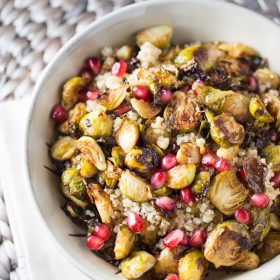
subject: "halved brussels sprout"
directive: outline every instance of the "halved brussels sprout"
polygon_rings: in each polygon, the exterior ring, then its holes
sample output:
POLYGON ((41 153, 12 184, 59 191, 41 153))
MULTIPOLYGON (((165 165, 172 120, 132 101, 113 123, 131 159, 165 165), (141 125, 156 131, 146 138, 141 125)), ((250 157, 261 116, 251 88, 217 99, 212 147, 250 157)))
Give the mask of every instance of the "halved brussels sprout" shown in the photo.
POLYGON ((201 171, 195 178, 192 188, 195 194, 201 194, 210 184, 210 172, 208 171, 201 171))
POLYGON ((113 120, 104 112, 100 112, 98 113, 94 112, 90 112, 82 118, 79 124, 79 128, 83 133, 85 135, 90 136, 96 139, 100 138, 101 137, 106 137, 110 135, 111 135, 113 126, 113 120))
POLYGON ((260 68, 262 69, 257 69, 254 75, 258 82, 259 88, 261 92, 264 92, 268 89, 273 88, 271 89, 276 89, 279 87, 280 81, 280 80, 278 75, 267 68, 260 68))
POLYGON ((195 44, 190 46, 189 46, 180 51, 176 58, 175 57, 175 61, 174 61, 177 66, 181 66, 187 63, 192 60, 195 56, 196 51, 202 46, 199 44, 195 44))
POLYGON ((212 181, 207 193, 207 196, 213 205, 220 210, 223 214, 228 215, 232 215, 236 210, 240 208, 244 205, 249 194, 249 190, 246 189, 243 184, 241 184, 236 175, 235 171, 225 171, 216 175, 212 181))
POLYGON ((126 166, 130 169, 134 170, 141 173, 142 172, 146 172, 150 171, 154 169, 158 166, 159 162, 159 158, 157 154, 153 149, 146 147, 140 148, 136 147, 132 149, 131 149, 126 156, 125 161, 126 166))
POLYGON ((278 130, 280 130, 280 99, 276 96, 272 94, 268 93, 267 93, 263 95, 262 94, 264 104, 266 104, 266 107, 268 111, 271 115, 276 121, 276 125, 278 130))
POLYGON ((171 194, 172 190, 166 186, 164 184, 164 186, 158 189, 153 191, 153 194, 158 197, 165 196, 169 196, 171 194))
POLYGON ((263 246, 259 249, 256 252, 260 259, 261 263, 264 263, 269 261, 273 258, 280 253, 280 232, 278 232, 270 231, 263 241, 263 246))
POLYGON ((82 155, 82 157, 80 165, 81 166, 80 173, 83 177, 88 178, 90 178, 94 176, 98 173, 98 171, 94 164, 92 164, 92 162, 87 159, 82 155))
POLYGON ((115 137, 116 139, 117 144, 122 148, 125 153, 128 153, 136 144, 138 140, 139 136, 139 127, 137 123, 133 121, 129 120, 124 120, 121 125, 117 132, 115 137))
POLYGON ((252 252, 247 251, 249 252, 244 252, 241 259, 231 267, 231 268, 235 270, 242 271, 251 270, 257 268, 260 262, 259 256, 252 252))
POLYGON ((196 170, 196 166, 193 164, 184 164, 182 165, 178 165, 174 167, 167 171, 167 177, 166 182, 168 187, 172 189, 181 189, 190 185, 193 181, 195 177, 196 170))
POLYGON ((110 199, 108 194, 102 190, 102 188, 97 184, 89 184, 87 187, 87 192, 93 204, 94 202, 97 209, 103 223, 106 224, 110 224, 112 215, 113 213, 113 207, 110 199))
POLYGON ((280 220, 278 216, 274 213, 270 213, 270 221, 271 229, 275 230, 280 231, 280 220))
POLYGON ((85 78, 79 77, 75 77, 70 79, 64 84, 62 94, 62 106, 67 110, 69 110, 74 107, 78 100, 78 94, 81 89, 87 85, 87 81, 85 78))
POLYGON ((110 111, 115 109, 116 108, 121 105, 125 98, 128 94, 130 86, 129 85, 125 85, 114 89, 109 90, 107 93, 102 95, 101 99, 98 100, 98 104, 99 104, 104 107, 108 110, 110 111))
POLYGON ((173 95, 172 99, 166 107, 164 111, 164 118, 167 124, 173 129, 186 132, 186 131, 190 131, 196 128, 200 121, 201 117, 200 108, 193 98, 191 96, 184 93, 180 91, 176 91, 173 95))
POLYGON ((95 140, 92 138, 88 136, 83 136, 76 141, 76 145, 77 147, 84 156, 87 159, 96 166, 99 170, 103 171, 106 170, 106 163, 105 156, 102 150, 95 140))
POLYGON ((196 143, 194 142, 188 142, 182 144, 176 155, 176 159, 179 164, 184 164, 188 163, 197 165, 200 163, 201 159, 200 150, 196 143))
POLYGON ((133 54, 133 47, 130 45, 124 45, 116 51, 116 56, 119 60, 123 60, 127 61, 130 60, 133 54))
POLYGON ((122 170, 116 166, 114 165, 109 161, 107 161, 107 170, 102 173, 102 178, 104 179, 106 186, 110 188, 114 188, 118 182, 121 175, 122 170))
POLYGON ((274 121, 274 119, 267 110, 264 103, 262 101, 259 97, 260 96, 253 96, 250 101, 249 108, 251 115, 257 120, 263 123, 269 123, 274 121))
POLYGON ((233 146, 230 146, 232 147, 226 148, 221 147, 217 150, 216 154, 217 152, 218 157, 221 157, 222 158, 230 161, 234 159, 233 158, 237 156, 239 150, 239 146, 237 145, 233 146))
POLYGON ((152 193, 149 184, 144 181, 141 177, 133 175, 129 170, 125 170, 124 172, 123 170, 121 177, 119 181, 119 186, 121 191, 124 196, 131 200, 135 202, 146 202, 152 199, 152 193))
POLYGON ((166 248, 161 251, 161 252, 154 267, 154 269, 155 277, 158 279, 164 279, 164 277, 170 273, 174 273, 177 274, 178 272, 178 260, 174 253, 171 249, 167 248, 166 248))
POLYGON ((77 152, 78 150, 75 144, 75 139, 69 136, 66 136, 59 139, 54 143, 50 149, 50 154, 53 159, 60 161, 64 161, 69 159, 74 156, 77 152))
POLYGON ((149 42, 155 46, 161 49, 164 49, 168 47, 170 43, 171 36, 173 31, 171 26, 167 25, 157 25, 159 26, 155 26, 148 28, 147 28, 141 31, 136 34, 136 42, 138 46, 140 46, 146 42, 149 42))
POLYGON ((273 145, 269 146, 267 146, 264 150, 265 155, 268 162, 272 164, 272 170, 276 172, 280 171, 280 145, 271 146, 273 145))
POLYGON ((145 101, 141 99, 140 101, 140 99, 132 98, 131 100, 131 104, 133 108, 141 117, 145 119, 149 119, 154 117, 159 114, 162 108, 161 107, 145 101))
POLYGON ((137 238, 136 234, 131 231, 130 230, 127 226, 122 226, 120 230, 118 231, 115 243, 114 251, 115 255, 115 259, 118 260, 123 259, 129 255, 133 248, 135 244, 137 238))
POLYGON ((236 122, 234 118, 231 114, 227 113, 222 113, 222 114, 215 117, 214 116, 213 122, 210 123, 210 133, 213 140, 219 145, 224 148, 228 148, 232 146, 233 145, 239 145, 243 143, 245 136, 245 131, 243 126, 236 122))
POLYGON ((129 279, 133 279, 141 277, 143 275, 155 265, 156 261, 155 257, 152 255, 144 251, 136 251, 132 253, 130 257, 122 261, 119 267, 121 271, 123 276, 129 279))
POLYGON ((247 251, 250 247, 250 239, 249 234, 245 225, 232 221, 228 221, 218 225, 210 232, 206 241, 205 246, 204 255, 206 259, 214 264, 216 268, 223 266, 231 266, 238 262, 242 259, 243 253, 247 251))
POLYGON ((178 266, 179 274, 179 279, 182 280, 203 280, 206 274, 208 267, 208 263, 203 254, 200 250, 196 249, 193 250, 185 254, 179 261, 179 268, 178 266))
POLYGON ((235 58, 238 58, 244 56, 256 56, 257 54, 256 50, 244 44, 238 43, 230 43, 232 44, 226 43, 220 43, 218 47, 219 47, 219 49, 226 52, 231 56, 235 58))
POLYGON ((117 146, 116 146, 112 148, 112 152, 111 152, 114 163, 120 167, 122 167, 124 165, 126 153, 123 151, 121 147, 117 146))

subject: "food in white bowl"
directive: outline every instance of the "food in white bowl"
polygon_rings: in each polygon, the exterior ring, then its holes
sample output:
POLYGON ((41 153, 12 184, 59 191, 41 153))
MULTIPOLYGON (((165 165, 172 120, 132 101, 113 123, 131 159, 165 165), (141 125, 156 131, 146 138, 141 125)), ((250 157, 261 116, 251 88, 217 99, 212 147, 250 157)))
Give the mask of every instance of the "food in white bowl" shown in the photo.
POLYGON ((51 117, 56 123, 57 138, 50 150, 50 155, 61 180, 61 191, 66 199, 63 208, 65 212, 73 221, 81 224, 85 232, 85 246, 113 265, 118 266, 125 278, 134 279, 141 277, 148 279, 204 279, 208 269, 235 271, 251 270, 268 261, 280 253, 279 189, 280 185, 280 147, 279 143, 280 117, 279 76, 269 69, 267 60, 251 47, 240 43, 214 42, 187 42, 181 45, 170 44, 173 31, 170 25, 157 25, 136 33, 134 44, 125 44, 119 47, 103 47, 100 56, 87 58, 80 72, 65 83, 60 93, 62 101, 51 109, 51 117))

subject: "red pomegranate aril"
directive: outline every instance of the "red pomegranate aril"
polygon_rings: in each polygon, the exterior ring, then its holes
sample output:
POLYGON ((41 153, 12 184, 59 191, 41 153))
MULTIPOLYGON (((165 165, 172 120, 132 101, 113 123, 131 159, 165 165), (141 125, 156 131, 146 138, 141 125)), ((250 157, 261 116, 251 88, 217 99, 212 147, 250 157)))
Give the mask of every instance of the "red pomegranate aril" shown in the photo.
POLYGON ((269 205, 269 200, 268 196, 267 196, 263 193, 255 193, 251 198, 251 204, 256 207, 262 209, 269 205))
POLYGON ((274 184, 274 188, 280 188, 280 172, 278 173, 277 173, 271 178, 271 182, 275 183, 274 184))
POLYGON ((165 211, 172 211, 174 208, 176 204, 176 201, 173 199, 169 197, 163 197, 165 196, 161 197, 160 197, 155 200, 155 202, 156 206, 165 211))
POLYGON ((184 189, 182 189, 180 193, 180 198, 182 202, 188 205, 191 205, 195 200, 195 198, 191 190, 192 189, 186 188, 184 189))
POLYGON ((91 71, 86 69, 82 69, 80 72, 79 76, 80 76, 88 80, 92 79, 92 72, 91 71))
POLYGON ((97 251, 103 248, 104 244, 104 240, 99 237, 92 235, 91 235, 86 238, 86 245, 90 250, 97 251))
POLYGON ((94 74, 99 74, 101 70, 101 60, 99 58, 93 57, 91 58, 89 58, 86 62, 86 64, 91 70, 94 74))
POLYGON ((179 280, 178 276, 176 274, 170 273, 172 274, 168 274, 165 278, 164 280, 179 280))
POLYGON ((237 175, 239 179, 243 184, 247 184, 247 179, 246 174, 244 168, 240 168, 239 170, 238 168, 237 175))
POLYGON ((206 234, 203 229, 199 229, 195 231, 190 240, 190 245, 195 248, 199 248, 200 247, 204 244, 206 238, 206 234))
POLYGON ((128 215, 128 225, 131 231, 138 233, 143 229, 145 225, 143 219, 136 213, 133 212, 128 215))
MULTIPOLYGON (((199 79, 195 81, 194 84, 194 85, 203 86, 206 84, 201 80, 199 79)), ((198 94, 199 93, 195 90, 193 90, 193 94, 197 96, 198 94)))
POLYGON ((133 96, 137 99, 141 99, 145 101, 149 101, 150 97, 150 93, 148 88, 144 86, 135 86, 134 88, 133 86, 132 92, 133 96))
POLYGON ((167 154, 161 161, 161 168, 166 171, 167 170, 168 170, 177 165, 177 163, 176 156, 173 154, 167 154))
POLYGON ((184 236, 182 240, 179 244, 183 246, 188 246, 190 242, 190 239, 185 233, 184 236))
POLYGON ((278 140, 278 136, 277 133, 274 132, 274 134, 273 132, 270 138, 271 143, 272 142, 276 142, 278 140))
POLYGON ((114 114, 118 116, 120 116, 130 111, 131 111, 132 108, 130 104, 121 104, 119 107, 114 110, 114 114))
POLYGON ((102 224, 99 224, 95 226, 94 231, 94 235, 104 240, 105 241, 109 240, 110 239, 111 233, 110 229, 106 225, 102 224))
POLYGON ((172 91, 169 89, 161 89, 159 93, 159 98, 161 102, 161 103, 166 104, 169 102, 172 97, 172 91))
POLYGON ((163 242, 164 246, 171 249, 175 248, 176 246, 180 244, 184 237, 184 232, 182 230, 178 229, 175 230, 171 232, 167 235, 164 237, 163 242))
POLYGON ((58 123, 61 123, 67 120, 68 116, 67 112, 62 105, 58 104, 54 105, 51 111, 50 115, 51 119, 58 123))
POLYGON ((126 62, 121 60, 121 61, 115 63, 112 67, 111 73, 116 76, 121 77, 126 73, 127 68, 127 64, 126 62))
POLYGON ((247 81, 248 85, 248 88, 250 92, 254 92, 256 91, 258 87, 258 83, 254 76, 249 76, 247 81))
POLYGON ((154 189, 158 189, 162 187, 164 184, 166 180, 166 173, 167 172, 159 170, 161 171, 159 171, 155 172, 151 178, 151 184, 154 189))
POLYGON ((219 172, 227 171, 228 170, 232 169, 231 163, 229 161, 222 158, 221 158, 217 160, 215 166, 216 170, 219 172))
POLYGON ((250 218, 251 216, 249 211, 243 208, 241 208, 236 211, 234 215, 236 220, 241 223, 247 225, 250 223, 250 218))
POLYGON ((203 167, 208 167, 215 168, 217 160, 219 159, 217 155, 212 151, 206 151, 202 158, 201 163, 203 167))
POLYGON ((88 91, 87 92, 86 94, 87 100, 93 100, 97 99, 97 98, 99 95, 99 91, 95 89, 92 89, 88 91))

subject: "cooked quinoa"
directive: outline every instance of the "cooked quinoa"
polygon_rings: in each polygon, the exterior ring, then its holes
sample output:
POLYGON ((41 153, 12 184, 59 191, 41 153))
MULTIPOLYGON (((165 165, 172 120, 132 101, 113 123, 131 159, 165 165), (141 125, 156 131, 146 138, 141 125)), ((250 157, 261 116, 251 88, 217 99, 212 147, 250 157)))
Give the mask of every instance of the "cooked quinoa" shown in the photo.
POLYGON ((194 280, 203 280, 209 268, 230 271, 254 269, 280 253, 280 119, 279 76, 269 69, 267 61, 251 47, 238 43, 212 42, 203 43, 195 42, 179 46, 171 43, 172 27, 165 25, 144 29, 135 35, 135 45, 126 44, 119 47, 105 46, 100 52, 100 57, 89 57, 78 75, 69 79, 63 86, 61 102, 52 108, 51 117, 56 123, 57 137, 50 149, 50 155, 57 172, 61 177, 61 192, 65 198, 64 211, 75 222, 85 229, 86 246, 105 260, 118 267, 126 279, 167 279, 194 280))

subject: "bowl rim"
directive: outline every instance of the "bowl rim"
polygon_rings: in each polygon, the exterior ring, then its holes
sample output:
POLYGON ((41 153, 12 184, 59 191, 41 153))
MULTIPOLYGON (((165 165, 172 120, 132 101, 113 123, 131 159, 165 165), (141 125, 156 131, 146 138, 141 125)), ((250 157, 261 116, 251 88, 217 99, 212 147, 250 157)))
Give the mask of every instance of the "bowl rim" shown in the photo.
MULTIPOLYGON (((58 65, 71 49, 75 48, 81 39, 91 30, 96 28, 111 19, 135 9, 167 4, 190 3, 209 4, 209 0, 152 0, 131 4, 111 12, 92 22, 82 31, 77 33, 64 44, 45 67, 36 82, 31 94, 32 95, 25 124, 23 142, 23 166, 25 183, 28 185, 27 190, 29 191, 31 200, 39 215, 41 224, 46 230, 47 234, 52 242, 55 246, 69 262, 69 264, 73 264, 79 271, 91 279, 94 279, 91 272, 80 264, 75 258, 70 255, 67 251, 60 243, 53 233, 46 220, 36 199, 32 182, 31 177, 30 167, 28 159, 29 145, 29 132, 35 107, 39 93, 44 84, 44 82, 51 74, 53 69, 58 65)), ((245 7, 221 0, 212 0, 212 5, 220 5, 229 8, 233 11, 246 13, 257 18, 267 24, 271 24, 271 28, 279 27, 274 21, 256 12, 245 7)))

